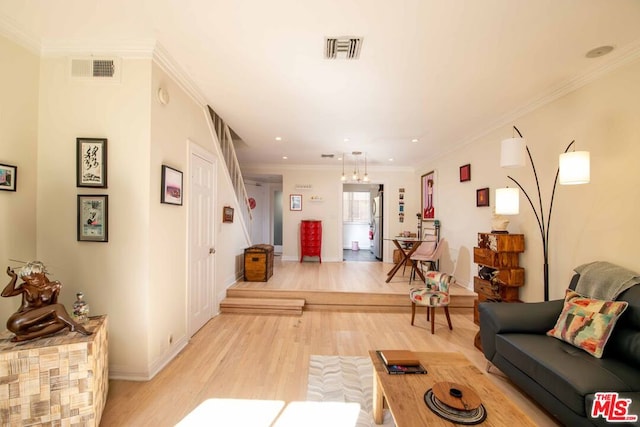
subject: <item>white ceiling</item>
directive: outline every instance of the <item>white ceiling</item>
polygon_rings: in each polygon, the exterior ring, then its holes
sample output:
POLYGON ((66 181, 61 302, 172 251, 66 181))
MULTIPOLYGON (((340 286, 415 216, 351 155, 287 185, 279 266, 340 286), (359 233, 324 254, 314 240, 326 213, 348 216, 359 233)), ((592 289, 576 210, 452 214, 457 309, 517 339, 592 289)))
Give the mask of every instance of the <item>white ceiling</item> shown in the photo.
POLYGON ((640 0, 225 0, 0 0, 0 34, 9 34, 43 52, 77 52, 131 51, 157 43, 182 69, 206 101, 247 143, 237 149, 241 164, 336 164, 342 152, 365 151, 370 165, 418 166, 499 126, 505 126, 505 136, 510 136, 509 128, 518 115, 581 84, 621 63, 640 57, 640 0), (359 60, 325 60, 323 54, 325 36, 363 36, 359 60), (615 51, 599 59, 586 59, 586 51, 602 45, 614 45, 615 51), (336 160, 321 159, 321 153, 336 153, 336 160))

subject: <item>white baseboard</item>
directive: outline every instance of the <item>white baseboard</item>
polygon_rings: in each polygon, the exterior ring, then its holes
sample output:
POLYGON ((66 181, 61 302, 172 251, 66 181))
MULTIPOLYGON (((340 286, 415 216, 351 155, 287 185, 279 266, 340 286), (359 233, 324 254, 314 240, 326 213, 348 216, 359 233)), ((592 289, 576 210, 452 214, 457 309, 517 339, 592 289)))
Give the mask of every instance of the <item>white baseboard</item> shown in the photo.
POLYGON ((109 379, 117 380, 140 381, 147 381, 152 379, 156 375, 169 363, 185 348, 189 341, 186 337, 184 337, 174 343, 176 344, 169 349, 170 350, 152 364, 148 372, 133 372, 128 370, 122 366, 112 365, 109 369, 109 379))

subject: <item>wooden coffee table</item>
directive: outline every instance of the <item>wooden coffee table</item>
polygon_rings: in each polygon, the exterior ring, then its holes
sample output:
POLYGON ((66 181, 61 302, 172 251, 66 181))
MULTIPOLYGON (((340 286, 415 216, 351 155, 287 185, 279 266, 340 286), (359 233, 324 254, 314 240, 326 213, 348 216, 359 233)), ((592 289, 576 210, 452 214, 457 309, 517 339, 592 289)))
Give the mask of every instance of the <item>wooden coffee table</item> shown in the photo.
POLYGON ((450 426, 454 424, 438 416, 428 408, 424 401, 424 393, 437 382, 446 381, 470 387, 479 395, 487 413, 486 419, 480 426, 536 426, 534 422, 508 399, 482 372, 460 353, 432 352, 419 352, 415 354, 429 373, 423 374, 391 375, 387 373, 376 351, 370 351, 369 354, 374 366, 373 397, 373 415, 376 423, 381 424, 383 420, 383 406, 385 401, 398 427, 423 426, 450 426))

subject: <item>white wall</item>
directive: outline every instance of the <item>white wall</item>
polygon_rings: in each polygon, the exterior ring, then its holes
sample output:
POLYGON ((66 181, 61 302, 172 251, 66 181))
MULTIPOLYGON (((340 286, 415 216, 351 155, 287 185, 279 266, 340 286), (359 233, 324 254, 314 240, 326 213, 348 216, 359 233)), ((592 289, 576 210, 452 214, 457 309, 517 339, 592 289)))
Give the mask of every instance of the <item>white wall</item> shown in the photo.
MULTIPOLYGON (((636 162, 640 154, 640 131, 636 123, 640 114, 640 61, 636 61, 513 121, 527 139, 537 169, 546 218, 559 155, 574 138, 577 149, 591 152, 591 184, 576 186, 558 186, 555 197, 549 242, 550 254, 550 299, 563 297, 574 267, 587 262, 602 260, 613 262, 636 271, 640 271, 640 261, 636 255, 640 232, 635 215, 640 197, 636 162)), ((442 236, 448 239, 451 248, 442 266, 447 271, 454 271, 458 280, 472 287, 472 277, 477 271, 472 254, 478 231, 489 231, 496 188, 515 185, 506 178, 509 174, 520 182, 532 197, 537 194, 530 164, 524 169, 500 169, 499 164, 500 141, 512 135, 511 125, 505 125, 468 145, 442 158, 424 165, 414 179, 419 180, 419 175, 433 169, 438 171, 439 212, 436 216, 442 221, 442 236), (484 187, 491 188, 490 208, 475 207, 475 190, 484 187), (472 164, 471 182, 460 183, 458 177, 459 165, 472 164)), ((521 193, 519 215, 511 217, 510 232, 525 234, 526 251, 519 259, 525 269, 526 283, 521 292, 521 298, 526 301, 543 300, 543 254, 540 234, 533 212, 521 193)))
MULTIPOLYGON (((334 168, 306 166, 269 167, 247 166, 243 168, 243 173, 260 174, 279 174, 283 176, 283 196, 285 205, 283 209, 283 260, 295 261, 299 260, 300 247, 299 240, 299 222, 304 219, 319 219, 323 222, 322 262, 342 262, 343 240, 342 209, 342 196, 343 184, 341 180, 341 166, 334 168), (303 195, 302 211, 289 211, 289 198, 290 194, 299 194, 303 195), (310 190, 296 188, 297 185, 312 185, 310 190), (322 201, 312 201, 313 196, 319 197, 322 201)), ((385 191, 384 218, 384 238, 396 236, 401 231, 408 229, 415 231, 418 226, 414 215, 419 211, 420 189, 412 170, 399 168, 384 171, 369 167, 369 174, 374 184, 383 184, 385 191), (406 214, 404 224, 398 221, 398 188, 405 188, 405 210, 415 214, 406 214)), ((383 251, 384 261, 391 262, 393 244, 389 241, 385 241, 383 251)))
POLYGON ((122 60, 122 83, 83 82, 69 79, 69 59, 47 57, 41 59, 39 118, 38 163, 38 256, 64 286, 60 301, 70 308, 76 291, 83 291, 93 314, 109 314, 110 370, 121 375, 144 376, 148 374, 149 356, 150 305, 148 299, 154 284, 150 282, 149 272, 150 230, 149 205, 152 198, 149 185, 151 70, 151 60, 122 60), (108 189, 77 188, 75 179, 76 165, 76 137, 108 138, 108 189), (76 242, 76 198, 78 194, 109 194, 109 243, 76 242))
MULTIPOLYGON (((219 157, 217 143, 206 110, 150 59, 121 59, 121 82, 77 81, 69 77, 69 59, 65 57, 38 57, 0 37, 0 55, 10 59, 0 71, 3 93, 0 103, 3 119, 0 123, 0 161, 19 165, 18 193, 0 192, 0 211, 8 221, 1 222, 0 259, 39 259, 47 265, 52 278, 64 283, 60 301, 69 308, 77 291, 83 291, 93 314, 108 314, 110 318, 110 373, 113 378, 149 379, 186 344, 187 229, 188 192, 181 207, 160 204, 160 168, 164 163, 184 171, 184 189, 189 188, 188 145, 191 140, 219 157), (108 189, 76 188, 76 137, 108 138, 108 189), (76 202, 78 194, 103 194, 109 196, 109 243, 77 242, 76 237, 76 202), (154 93, 160 85, 167 86, 172 101, 166 106, 158 103, 154 93)), ((235 196, 224 166, 217 160, 217 205, 214 214, 216 244, 215 273, 216 298, 220 299, 241 272, 242 249, 247 245, 246 234, 239 218, 232 224, 222 224, 222 205, 235 206, 235 196)), ((0 301, 0 313, 4 319, 14 312, 20 301, 0 301)))
MULTIPOLYGON (((36 207, 37 151, 37 114, 39 66, 39 57, 23 48, 0 36, 0 58, 4 58, 0 67, 0 143, 0 163, 17 166, 17 192, 0 191, 0 278, 2 289, 9 280, 6 271, 7 266, 18 267, 22 265, 9 259, 28 261, 36 258, 36 207)), ((4 322, 21 304, 20 298, 0 298, 0 321, 4 322)))

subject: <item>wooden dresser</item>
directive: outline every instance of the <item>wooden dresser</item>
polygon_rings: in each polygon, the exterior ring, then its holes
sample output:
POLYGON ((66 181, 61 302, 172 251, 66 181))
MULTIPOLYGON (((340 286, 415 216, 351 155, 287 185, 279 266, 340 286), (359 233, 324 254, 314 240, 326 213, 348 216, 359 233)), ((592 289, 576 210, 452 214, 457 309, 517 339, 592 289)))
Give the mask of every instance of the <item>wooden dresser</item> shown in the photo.
MULTIPOLYGON (((474 303, 474 322, 479 325, 478 304, 485 301, 508 302, 519 302, 519 288, 524 285, 524 269, 519 266, 519 254, 525 251, 524 234, 478 233, 478 246, 474 248, 474 263, 478 264, 478 276, 474 277, 474 291, 478 294, 478 298, 474 303)), ((474 340, 475 346, 481 350, 480 333, 478 332, 474 340)))
POLYGON ((300 262, 302 262, 304 256, 314 257, 318 257, 321 264, 322 229, 322 223, 318 220, 302 220, 300 227, 300 239, 301 244, 300 247, 300 262))

